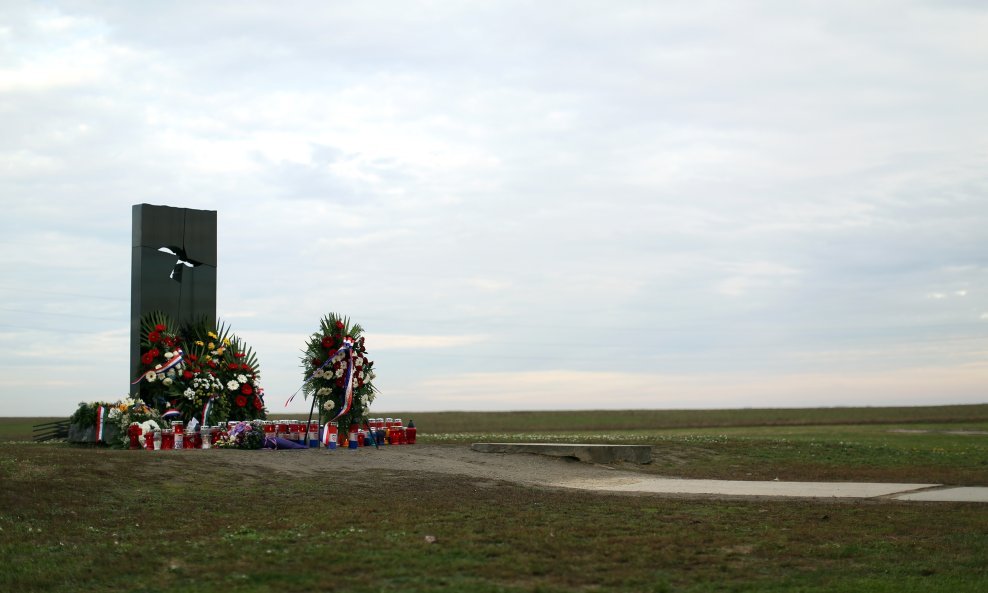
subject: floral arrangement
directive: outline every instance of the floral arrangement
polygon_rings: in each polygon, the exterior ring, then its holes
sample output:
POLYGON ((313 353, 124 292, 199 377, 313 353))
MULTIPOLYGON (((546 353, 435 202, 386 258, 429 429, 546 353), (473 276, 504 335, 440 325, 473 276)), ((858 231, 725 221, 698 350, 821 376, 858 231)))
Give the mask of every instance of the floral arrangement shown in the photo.
MULTIPOLYGON (((142 429, 142 433, 160 429, 163 424, 160 414, 155 410, 141 401, 127 397, 115 402, 82 402, 70 418, 70 423, 85 431, 91 429, 95 430, 99 408, 105 408, 105 425, 104 432, 106 444, 115 447, 125 448, 129 446, 128 428, 133 424, 139 425, 142 429)), ((93 442, 95 433, 90 431, 88 436, 83 441, 93 442)))
POLYGON ((140 396, 143 401, 162 411, 167 408, 177 409, 186 423, 195 417, 201 422, 211 424, 229 419, 247 420, 266 417, 262 388, 259 383, 260 371, 256 356, 249 347, 223 324, 212 327, 203 320, 175 331, 175 325, 164 313, 154 312, 142 319, 141 347, 142 345, 140 396))
POLYGON ((263 422, 255 420, 250 422, 243 421, 238 423, 226 434, 220 437, 216 444, 217 447, 225 448, 248 449, 260 449, 264 444, 265 436, 263 422))
POLYGON ((319 408, 321 422, 337 420, 342 428, 363 420, 377 393, 372 383, 376 375, 373 369, 373 362, 367 358, 362 327, 358 324, 352 324, 348 318, 331 313, 321 319, 318 331, 312 334, 306 345, 301 362, 304 378, 303 392, 306 397, 314 397, 319 408), (347 397, 348 379, 351 396, 347 397))
POLYGON ((125 447, 129 446, 128 428, 134 424, 140 425, 143 434, 161 429, 163 422, 159 413, 144 402, 127 397, 116 403, 110 408, 108 416, 109 422, 116 425, 118 429, 117 435, 113 442, 107 443, 115 447, 125 447))

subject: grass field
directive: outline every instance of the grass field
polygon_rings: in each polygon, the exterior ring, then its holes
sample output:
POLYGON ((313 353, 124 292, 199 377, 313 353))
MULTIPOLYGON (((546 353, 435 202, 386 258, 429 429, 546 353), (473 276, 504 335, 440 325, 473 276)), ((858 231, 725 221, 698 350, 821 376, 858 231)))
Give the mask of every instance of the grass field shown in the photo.
MULTIPOLYGON (((247 471, 223 461, 259 453, 216 450, 208 458, 25 443, 35 419, 0 419, 0 591, 318 591, 981 591, 988 588, 988 504, 679 499, 534 489, 415 472, 353 471, 304 478, 247 471)), ((606 414, 607 420, 583 413, 413 415, 424 441, 458 446, 471 440, 587 440, 652 443, 656 460, 647 471, 683 476, 761 479, 865 479, 983 485, 988 483, 988 405, 937 408, 770 411, 739 410, 743 422, 726 411, 606 414), (621 417, 643 423, 635 426, 607 424, 621 417)))

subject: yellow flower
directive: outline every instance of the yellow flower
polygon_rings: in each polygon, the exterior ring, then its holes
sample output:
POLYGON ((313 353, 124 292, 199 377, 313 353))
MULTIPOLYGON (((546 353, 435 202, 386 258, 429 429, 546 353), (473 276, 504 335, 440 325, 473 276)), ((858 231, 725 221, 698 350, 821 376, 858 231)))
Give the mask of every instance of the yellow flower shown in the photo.
POLYGON ((207 333, 208 336, 214 339, 216 339, 218 338, 217 334, 211 331, 207 333))
POLYGON ((218 355, 223 355, 225 348, 222 347, 218 349, 216 351, 217 356, 218 355))
POLYGON ((212 342, 210 342, 207 347, 207 348, 211 350, 215 348, 215 344, 212 342))
POLYGON ((204 361, 208 362, 209 361, 211 360, 211 356, 208 356, 208 355, 204 357, 204 361))
POLYGON ((223 340, 223 344, 226 346, 230 345, 230 341, 229 338, 224 338, 223 340))
POLYGON ((121 403, 118 407, 118 409, 122 412, 126 412, 128 408, 128 407, 125 403, 121 403))
POLYGON ((197 340, 196 342, 195 340, 195 345, 200 346, 200 347, 205 345, 203 341, 197 340))

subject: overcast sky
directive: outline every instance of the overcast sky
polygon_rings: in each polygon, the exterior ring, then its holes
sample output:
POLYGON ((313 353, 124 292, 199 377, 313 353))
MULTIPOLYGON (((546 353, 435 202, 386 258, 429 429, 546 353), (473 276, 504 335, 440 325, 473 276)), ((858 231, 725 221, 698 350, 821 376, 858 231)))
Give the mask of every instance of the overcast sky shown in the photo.
POLYGON ((307 411, 305 403, 282 406, 302 382, 298 353, 324 313, 345 313, 367 328, 369 356, 377 362, 380 411, 909 405, 986 402, 988 388, 988 3, 938 0, 603 2, 133 2, 1 0, 0 5, 0 257, 0 415, 69 415, 80 400, 116 400, 127 393, 132 204, 149 203, 219 211, 218 314, 258 352, 271 411, 307 411))

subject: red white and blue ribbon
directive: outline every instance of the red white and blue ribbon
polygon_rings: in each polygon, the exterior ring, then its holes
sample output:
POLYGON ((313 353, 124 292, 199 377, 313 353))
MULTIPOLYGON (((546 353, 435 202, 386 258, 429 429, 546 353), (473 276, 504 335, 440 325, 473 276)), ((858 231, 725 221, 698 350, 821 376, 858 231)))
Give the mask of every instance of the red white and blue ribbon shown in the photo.
POLYGON ((103 406, 98 406, 97 409, 95 439, 97 443, 104 439, 104 432, 106 416, 106 408, 103 406))
POLYGON ((161 415, 163 419, 167 419, 175 417, 180 417, 181 413, 178 409, 170 408, 161 415))
MULTIPOLYGON (((184 358, 184 354, 181 349, 177 349, 173 357, 162 367, 153 369, 153 372, 160 376, 165 374, 169 370, 174 368, 183 362, 184 358)), ((147 373, 144 373, 131 383, 135 385, 147 377, 147 373)))
POLYGON ((345 384, 344 388, 345 392, 345 404, 341 411, 330 421, 335 421, 350 411, 353 401, 353 378, 354 368, 352 360, 352 352, 348 351, 347 362, 347 368, 345 376, 345 384))
MULTIPOLYGON (((352 402, 352 388, 351 383, 353 363, 352 363, 354 340, 351 336, 347 336, 343 338, 343 343, 336 353, 333 357, 328 357, 303 383, 288 399, 285 404, 286 408, 292 402, 294 398, 303 388, 307 384, 313 379, 318 372, 330 363, 342 352, 347 360, 347 368, 345 389, 347 394, 346 408, 339 414, 341 415, 348 411, 352 402)), ((334 420, 340 416, 338 415, 334 420)))

